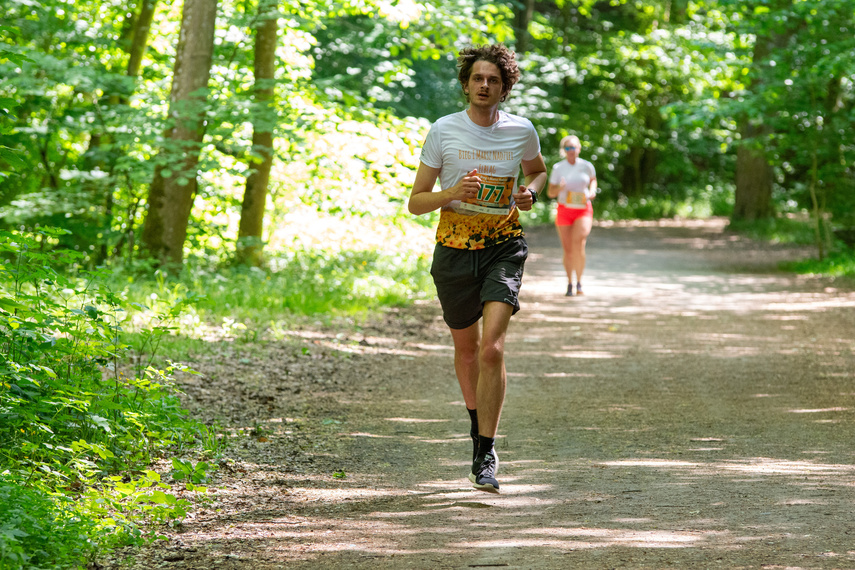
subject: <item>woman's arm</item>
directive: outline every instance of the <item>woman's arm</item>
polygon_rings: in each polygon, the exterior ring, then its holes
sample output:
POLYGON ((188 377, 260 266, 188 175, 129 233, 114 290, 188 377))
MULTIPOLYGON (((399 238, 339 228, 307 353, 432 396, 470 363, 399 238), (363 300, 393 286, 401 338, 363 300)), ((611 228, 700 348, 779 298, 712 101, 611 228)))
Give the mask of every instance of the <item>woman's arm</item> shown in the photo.
POLYGON ((596 195, 598 186, 596 177, 593 177, 590 182, 586 191, 586 195, 588 199, 593 199, 596 195))

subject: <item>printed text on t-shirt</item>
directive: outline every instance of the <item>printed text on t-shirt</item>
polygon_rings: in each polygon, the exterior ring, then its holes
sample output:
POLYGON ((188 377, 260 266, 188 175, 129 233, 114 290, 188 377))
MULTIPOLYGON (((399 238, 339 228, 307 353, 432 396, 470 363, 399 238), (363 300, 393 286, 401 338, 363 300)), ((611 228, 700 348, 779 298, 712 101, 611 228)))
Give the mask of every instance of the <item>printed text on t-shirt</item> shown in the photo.
POLYGON ((459 155, 458 160, 481 160, 504 161, 514 160, 514 155, 512 151, 494 150, 462 150, 458 150, 459 155))

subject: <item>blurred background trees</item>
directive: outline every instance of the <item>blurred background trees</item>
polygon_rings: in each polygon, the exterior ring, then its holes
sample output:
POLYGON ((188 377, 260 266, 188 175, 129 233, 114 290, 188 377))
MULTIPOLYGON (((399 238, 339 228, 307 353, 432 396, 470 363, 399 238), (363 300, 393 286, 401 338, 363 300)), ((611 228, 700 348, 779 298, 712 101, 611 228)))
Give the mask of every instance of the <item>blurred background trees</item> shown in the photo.
MULTIPOLYGON (((4 0, 0 18, 0 367, 0 528, 0 550, 31 566, 75 567, 97 547, 142 537, 140 523, 182 520, 188 503, 162 491, 158 473, 143 469, 156 458, 201 447, 197 465, 173 456, 173 485, 192 475, 195 490, 227 441, 215 428, 186 421, 173 389, 173 356, 187 352, 181 341, 283 339, 299 315, 346 319, 431 296, 429 264, 436 215, 413 217, 405 206, 430 122, 466 106, 456 78, 456 53, 466 45, 501 41, 515 49, 524 74, 503 108, 530 118, 538 129, 548 166, 559 162, 558 143, 565 134, 576 133, 598 173, 597 219, 728 216, 733 229, 816 244, 817 258, 792 269, 835 276, 855 274, 855 0, 434 0, 183 0, 4 0), (157 346, 171 353, 162 369, 151 368, 157 346)), ((523 216, 525 224, 549 223, 554 206, 544 199, 523 216)))
MULTIPOLYGON (((835 235, 848 236, 855 225, 855 144, 852 136, 855 113, 855 0, 515 0, 510 2, 383 0, 351 1, 191 0, 178 4, 144 0, 8 1, 0 22, 0 227, 54 226, 71 230, 59 241, 86 254, 86 264, 141 263, 180 267, 185 259, 258 265, 289 246, 335 243, 330 228, 348 224, 357 236, 411 243, 408 232, 433 223, 410 218, 403 207, 418 161, 418 150, 431 120, 465 106, 455 79, 456 50, 473 43, 501 41, 516 49, 524 74, 504 108, 530 117, 538 129, 548 165, 558 162, 557 142, 571 131, 583 139, 583 154, 597 166, 601 192, 596 215, 601 218, 722 215, 739 222, 811 216, 818 245, 828 251, 835 235)), ((549 203, 532 213, 529 223, 549 221, 549 203)))

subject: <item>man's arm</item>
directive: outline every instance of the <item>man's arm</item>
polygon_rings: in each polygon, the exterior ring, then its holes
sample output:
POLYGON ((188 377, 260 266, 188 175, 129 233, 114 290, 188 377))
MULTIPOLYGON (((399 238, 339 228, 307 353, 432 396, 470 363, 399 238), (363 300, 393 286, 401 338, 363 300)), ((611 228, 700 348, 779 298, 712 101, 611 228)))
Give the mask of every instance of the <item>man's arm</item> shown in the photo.
POLYGON ((476 169, 464 176, 455 186, 438 192, 434 192, 435 185, 440 173, 440 169, 427 166, 420 162, 419 166, 408 203, 408 209, 412 214, 421 215, 439 209, 454 200, 463 200, 477 196, 481 182, 476 169))
POLYGON ((535 193, 539 193, 543 188, 547 180, 546 166, 542 155, 538 154, 534 159, 521 161, 524 177, 524 185, 520 185, 518 192, 514 194, 514 200, 518 207, 523 211, 530 210, 533 204, 533 198, 529 189, 533 190, 535 193))

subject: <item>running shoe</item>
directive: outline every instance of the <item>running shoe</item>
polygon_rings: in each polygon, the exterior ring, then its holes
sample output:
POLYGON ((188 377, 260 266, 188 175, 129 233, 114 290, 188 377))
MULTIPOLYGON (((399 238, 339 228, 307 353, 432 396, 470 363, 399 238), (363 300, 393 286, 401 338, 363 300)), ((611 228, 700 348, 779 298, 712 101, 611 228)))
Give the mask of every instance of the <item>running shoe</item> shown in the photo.
POLYGON ((498 458, 494 448, 490 451, 476 459, 473 463, 472 473, 470 473, 469 478, 475 488, 482 491, 499 494, 499 484, 496 478, 498 467, 498 458))
POLYGON ((567 290, 565 296, 573 296, 573 290, 572 283, 569 283, 567 287, 567 290))
POLYGON ((581 282, 577 282, 576 287, 576 295, 584 295, 582 288, 581 282))

